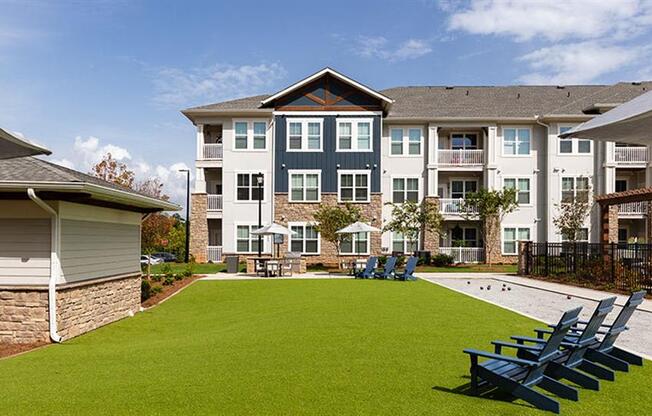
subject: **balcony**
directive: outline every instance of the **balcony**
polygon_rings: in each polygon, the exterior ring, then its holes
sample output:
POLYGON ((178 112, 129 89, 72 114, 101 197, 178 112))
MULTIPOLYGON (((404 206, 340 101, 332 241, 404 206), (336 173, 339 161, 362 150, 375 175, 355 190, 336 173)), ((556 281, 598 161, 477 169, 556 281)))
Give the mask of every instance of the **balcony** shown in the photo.
POLYGON ((647 214, 647 202, 631 202, 631 203, 618 204, 618 216, 621 218, 635 218, 642 217, 647 214))
POLYGON ((640 166, 644 167, 648 159, 648 153, 646 147, 625 146, 617 146, 615 149, 615 161, 617 165, 626 166, 640 166))
POLYGON ((484 155, 485 153, 483 149, 461 149, 457 150, 447 149, 438 149, 438 164, 442 167, 469 168, 470 167, 477 168, 481 168, 484 164, 485 159, 484 155))
POLYGON ((212 143, 208 144, 203 144, 203 151, 202 155, 204 160, 223 160, 223 144, 219 143, 212 143))
POLYGON ((221 262, 223 261, 222 256, 222 246, 208 246, 207 249, 207 261, 210 262, 216 263, 217 262, 221 262))
MULTIPOLYGON (((461 217, 464 212, 462 209, 463 205, 464 199, 460 198, 443 198, 439 200, 440 212, 445 216, 454 216, 461 217)), ((474 214, 478 211, 474 210, 469 214, 474 214)))
POLYGON ((223 195, 211 194, 209 194, 207 200, 208 198, 207 205, 207 210, 210 211, 222 211, 223 209, 223 195))
POLYGON ((449 255, 453 257, 453 263, 479 263, 484 262, 484 248, 478 247, 439 247, 439 253, 449 255))

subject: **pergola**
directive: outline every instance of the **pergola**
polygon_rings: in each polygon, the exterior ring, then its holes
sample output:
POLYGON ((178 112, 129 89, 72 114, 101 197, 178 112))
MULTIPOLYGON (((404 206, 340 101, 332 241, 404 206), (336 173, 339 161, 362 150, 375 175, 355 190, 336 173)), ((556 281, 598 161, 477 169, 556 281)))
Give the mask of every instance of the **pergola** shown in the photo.
MULTIPOLYGON (((597 141, 614 141, 625 143, 643 145, 652 145, 652 91, 646 93, 611 110, 560 135, 562 137, 589 139, 597 141)), ((652 201, 652 187, 636 189, 595 196, 595 201, 600 205, 601 231, 601 242, 608 243, 617 242, 618 236, 618 205, 623 203, 652 201)), ((648 204, 647 227, 647 241, 651 240, 652 228, 650 222, 650 208, 652 204, 648 204)))

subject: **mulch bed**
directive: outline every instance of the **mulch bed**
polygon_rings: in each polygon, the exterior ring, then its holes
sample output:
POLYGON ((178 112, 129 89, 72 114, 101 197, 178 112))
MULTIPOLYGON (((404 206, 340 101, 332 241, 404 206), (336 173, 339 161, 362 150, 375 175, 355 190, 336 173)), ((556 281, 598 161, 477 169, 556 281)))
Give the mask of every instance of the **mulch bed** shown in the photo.
POLYGON ((48 344, 47 342, 39 342, 41 343, 19 344, 8 344, 0 343, 0 359, 32 350, 48 344))
POLYGON ((141 307, 147 308, 155 305, 159 303, 177 292, 203 276, 201 275, 193 275, 193 276, 174 281, 171 285, 162 285, 162 283, 150 281, 152 286, 157 285, 161 285, 162 288, 162 292, 158 293, 141 303, 141 307))

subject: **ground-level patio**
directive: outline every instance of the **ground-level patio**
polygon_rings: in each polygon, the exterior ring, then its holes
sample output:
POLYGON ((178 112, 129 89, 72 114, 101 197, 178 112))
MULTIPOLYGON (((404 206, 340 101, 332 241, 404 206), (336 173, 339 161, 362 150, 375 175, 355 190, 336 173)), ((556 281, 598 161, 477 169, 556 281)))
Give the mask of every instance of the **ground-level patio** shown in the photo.
MULTIPOLYGON (((66 342, 0 361, 0 396, 5 414, 387 414, 503 414, 540 414, 527 404, 472 397, 460 393, 458 388, 468 383, 468 358, 462 352, 463 347, 488 348, 490 340, 516 334, 528 334, 541 323, 491 304, 424 281, 406 282, 341 279, 263 279, 238 281, 198 281, 164 303, 145 312, 66 342)), ((626 374, 618 374, 616 382, 604 382, 601 392, 581 390, 579 403, 562 400, 562 412, 567 415, 592 414, 644 414, 652 412, 652 394, 649 387, 652 367, 649 363, 626 374)))

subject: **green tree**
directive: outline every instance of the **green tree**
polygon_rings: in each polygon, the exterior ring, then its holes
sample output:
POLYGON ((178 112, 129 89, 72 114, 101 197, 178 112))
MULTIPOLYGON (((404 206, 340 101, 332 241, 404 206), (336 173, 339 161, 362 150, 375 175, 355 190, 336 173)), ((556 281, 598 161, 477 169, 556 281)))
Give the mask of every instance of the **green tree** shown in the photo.
POLYGON ((553 223, 564 238, 572 242, 576 242, 580 229, 583 227, 589 213, 591 206, 589 199, 590 190, 579 194, 571 200, 555 205, 558 209, 558 213, 553 219, 553 223))
POLYGON ((500 226, 505 215, 514 211, 518 206, 516 189, 511 188, 507 188, 502 190, 493 190, 481 189, 477 192, 466 195, 461 206, 461 213, 462 217, 468 220, 476 220, 481 222, 481 233, 483 237, 487 262, 491 267, 495 246, 495 242, 500 240, 500 226))
POLYGON ((321 239, 331 243, 334 247, 339 256, 342 239, 347 237, 346 235, 338 234, 337 231, 358 221, 365 221, 363 217, 362 212, 359 208, 349 203, 343 205, 321 205, 317 211, 313 215, 316 222, 315 227, 316 231, 320 234, 321 239))
POLYGON ((389 231, 402 234, 405 239, 410 242, 418 242, 420 234, 425 236, 425 231, 430 231, 436 233, 440 233, 442 226, 443 218, 438 209, 437 205, 429 201, 425 200, 420 204, 412 201, 406 201, 402 203, 386 203, 392 207, 392 219, 384 226, 383 231, 389 231))

